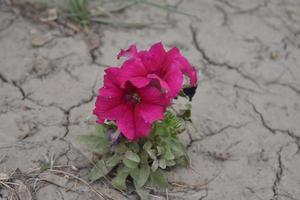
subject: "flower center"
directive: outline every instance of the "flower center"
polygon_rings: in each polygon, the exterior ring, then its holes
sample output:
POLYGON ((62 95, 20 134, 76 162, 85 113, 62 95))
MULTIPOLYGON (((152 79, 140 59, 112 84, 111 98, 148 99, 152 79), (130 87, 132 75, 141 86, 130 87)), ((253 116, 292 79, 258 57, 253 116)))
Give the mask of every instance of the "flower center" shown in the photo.
POLYGON ((138 102, 142 99, 140 97, 137 93, 133 93, 132 96, 133 99, 138 102))
POLYGON ((140 102, 141 98, 137 93, 127 93, 126 95, 125 93, 125 98, 129 103, 134 104, 138 104, 136 103, 140 102))

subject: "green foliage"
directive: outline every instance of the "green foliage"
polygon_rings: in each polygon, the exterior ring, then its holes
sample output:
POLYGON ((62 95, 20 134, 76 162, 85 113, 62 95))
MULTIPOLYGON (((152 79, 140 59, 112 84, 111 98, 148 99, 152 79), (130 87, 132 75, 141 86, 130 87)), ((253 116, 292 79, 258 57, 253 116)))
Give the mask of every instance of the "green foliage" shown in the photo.
POLYGON ((140 188, 144 186, 148 179, 150 174, 150 166, 147 164, 141 164, 141 165, 138 169, 134 170, 131 171, 130 175, 134 181, 134 184, 136 188, 140 188))
POLYGON ((90 23, 91 17, 91 13, 89 9, 89 0, 69 0, 69 8, 70 18, 75 21, 79 23, 83 26, 88 26, 90 23))
POLYGON ((97 180, 103 177, 103 176, 115 174, 112 180, 113 187, 123 190, 126 189, 127 178, 130 177, 137 192, 142 199, 147 199, 148 195, 146 191, 142 189, 145 184, 161 188, 168 188, 168 182, 163 171, 176 165, 188 166, 189 160, 183 144, 179 140, 178 135, 184 130, 182 127, 183 121, 169 111, 166 111, 164 120, 156 122, 153 126, 152 131, 147 139, 143 139, 138 142, 131 142, 123 138, 121 139, 119 143, 115 144, 108 140, 107 131, 117 131, 114 125, 111 124, 97 125, 95 129, 95 134, 82 137, 82 141, 90 147, 92 151, 102 155, 101 160, 98 161, 91 171, 88 177, 91 181, 97 180))
POLYGON ((137 163, 141 162, 140 161, 140 159, 138 155, 138 154, 135 153, 129 150, 127 152, 126 150, 125 157, 126 158, 137 163))
POLYGON ((160 169, 157 170, 153 172, 151 172, 150 177, 150 184, 153 186, 157 187, 157 186, 161 188, 167 188, 169 185, 165 176, 162 170, 160 169))
POLYGON ((140 149, 140 148, 139 144, 135 142, 132 142, 128 144, 129 150, 130 148, 133 152, 138 153, 140 149))
POLYGON ((112 183, 114 187, 120 190, 125 190, 126 188, 126 179, 129 174, 129 169, 125 168, 127 167, 120 166, 118 169, 117 174, 115 178, 113 178, 112 183))
POLYGON ((164 135, 166 136, 170 136, 170 134, 176 135, 183 132, 185 130, 182 125, 183 121, 177 117, 172 112, 168 111, 166 111, 165 115, 165 119, 161 122, 160 123, 156 123, 156 131, 160 132, 158 134, 164 135), (168 131, 167 132, 167 133, 164 132, 168 131))
POLYGON ((106 132, 108 130, 104 127, 106 126, 96 125, 95 128, 95 134, 91 135, 85 135, 80 137, 81 142, 91 149, 92 151, 96 153, 103 154, 109 152, 110 148, 109 147, 109 143, 106 132))
POLYGON ((152 171, 156 171, 158 169, 159 165, 158 161, 156 158, 152 163, 151 169, 152 171))
POLYGON ((109 147, 108 142, 106 139, 98 137, 99 136, 93 135, 88 135, 86 136, 81 136, 81 142, 83 143, 90 148, 93 152, 98 153, 105 153, 109 151, 109 147))
POLYGON ((114 152, 119 154, 123 154, 127 151, 127 147, 125 143, 119 143, 116 147, 114 151, 114 152))
POLYGON ((50 169, 50 165, 51 166, 49 162, 45 162, 41 161, 39 162, 40 172, 48 171, 46 170, 50 169))
POLYGON ((119 154, 114 154, 113 156, 108 159, 107 159, 106 163, 107 167, 112 168, 116 166, 118 164, 119 164, 122 159, 122 156, 118 155, 119 154))
POLYGON ((134 161, 130 160, 126 158, 122 160, 124 161, 123 162, 125 166, 131 169, 134 169, 138 167, 138 163, 134 161))
POLYGON ((96 164, 92 169, 88 176, 88 178, 92 181, 99 180, 97 179, 101 178, 110 172, 111 168, 107 166, 105 161, 103 160, 99 160, 96 164))
POLYGON ((191 117, 191 104, 186 104, 185 107, 187 108, 183 109, 180 109, 178 115, 177 113, 177 117, 178 117, 184 120, 185 121, 192 122, 191 117))
POLYGON ((106 134, 107 128, 108 127, 104 126, 98 124, 96 125, 95 126, 95 135, 102 138, 107 138, 107 132, 106 134))

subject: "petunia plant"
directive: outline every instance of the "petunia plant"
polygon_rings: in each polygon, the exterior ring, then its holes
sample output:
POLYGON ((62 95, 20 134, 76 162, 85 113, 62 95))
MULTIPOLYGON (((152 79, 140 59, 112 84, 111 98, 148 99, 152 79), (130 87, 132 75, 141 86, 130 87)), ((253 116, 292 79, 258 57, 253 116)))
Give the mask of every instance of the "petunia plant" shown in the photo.
POLYGON ((142 199, 147 197, 143 187, 146 185, 162 188, 167 188, 168 184, 164 171, 177 165, 188 166, 189 159, 184 146, 178 137, 178 135, 186 130, 184 125, 187 121, 191 122, 190 116, 191 108, 189 107, 181 112, 174 111, 173 105, 178 96, 182 96, 186 97, 191 101, 197 87, 197 71, 181 53, 179 49, 175 47, 167 51, 163 47, 162 43, 156 43, 148 50, 137 51, 136 45, 131 45, 128 50, 123 50, 118 54, 118 58, 124 57, 126 58, 120 67, 110 67, 105 70, 104 81, 103 87, 100 88, 93 113, 98 117, 94 135, 83 136, 82 141, 88 145, 95 154, 100 155, 99 159, 89 174, 89 180, 95 181, 107 175, 112 177, 112 183, 115 188, 126 191, 127 183, 131 181, 137 192, 142 199))

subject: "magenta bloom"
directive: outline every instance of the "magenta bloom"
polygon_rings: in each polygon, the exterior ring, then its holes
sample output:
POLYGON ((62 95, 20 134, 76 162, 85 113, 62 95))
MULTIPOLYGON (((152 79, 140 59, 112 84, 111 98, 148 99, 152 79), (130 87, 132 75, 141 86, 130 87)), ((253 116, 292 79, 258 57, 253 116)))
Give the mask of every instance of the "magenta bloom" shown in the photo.
POLYGON ((99 89, 99 94, 96 101, 94 112, 94 114, 98 116, 98 123, 103 123, 105 119, 115 121, 119 130, 121 131, 124 136, 130 140, 137 140, 143 137, 147 137, 151 130, 152 123, 157 120, 163 119, 165 108, 170 105, 170 99, 165 97, 165 95, 157 88, 144 84, 144 86, 137 87, 133 84, 134 82, 127 81, 121 82, 122 72, 119 68, 111 67, 105 70, 106 73, 104 77, 104 86, 99 89))
POLYGON ((94 112, 98 117, 98 123, 102 123, 106 120, 111 120, 116 122, 118 128, 125 137, 130 140, 137 140, 143 137, 147 137, 151 130, 151 126, 155 121, 163 119, 165 110, 169 106, 173 100, 183 88, 184 76, 189 77, 189 83, 192 87, 197 85, 197 74, 195 68, 190 65, 186 58, 182 56, 180 52, 177 48, 173 48, 166 52, 161 42, 152 46, 148 51, 138 51, 135 45, 131 45, 128 50, 123 50, 119 53, 118 58, 125 56, 129 58, 121 65, 121 68, 111 67, 105 70, 104 82, 104 86, 99 89, 99 94, 96 101, 94 112))
POLYGON ((173 98, 176 97, 183 86, 183 75, 185 75, 189 78, 189 82, 191 86, 197 86, 197 73, 195 68, 191 66, 187 59, 181 55, 179 49, 175 47, 166 52, 162 44, 163 43, 156 43, 147 51, 138 51, 135 45, 131 45, 128 50, 123 50, 118 54, 118 58, 124 56, 130 58, 122 64, 121 83, 123 85, 129 80, 132 84, 138 88, 142 88, 149 84, 155 87, 160 89, 161 92, 167 93, 169 98, 173 98))

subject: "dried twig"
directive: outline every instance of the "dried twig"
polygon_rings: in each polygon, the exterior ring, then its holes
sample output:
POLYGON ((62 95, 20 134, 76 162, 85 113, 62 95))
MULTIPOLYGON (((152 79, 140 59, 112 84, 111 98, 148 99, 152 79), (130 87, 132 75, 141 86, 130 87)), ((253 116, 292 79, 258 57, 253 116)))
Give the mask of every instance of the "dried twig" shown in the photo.
POLYGON ((105 200, 105 197, 103 196, 108 196, 101 193, 89 184, 88 182, 81 178, 73 174, 60 170, 58 170, 50 169, 49 171, 51 172, 58 173, 70 176, 71 177, 72 177, 81 182, 90 188, 96 195, 105 200))

